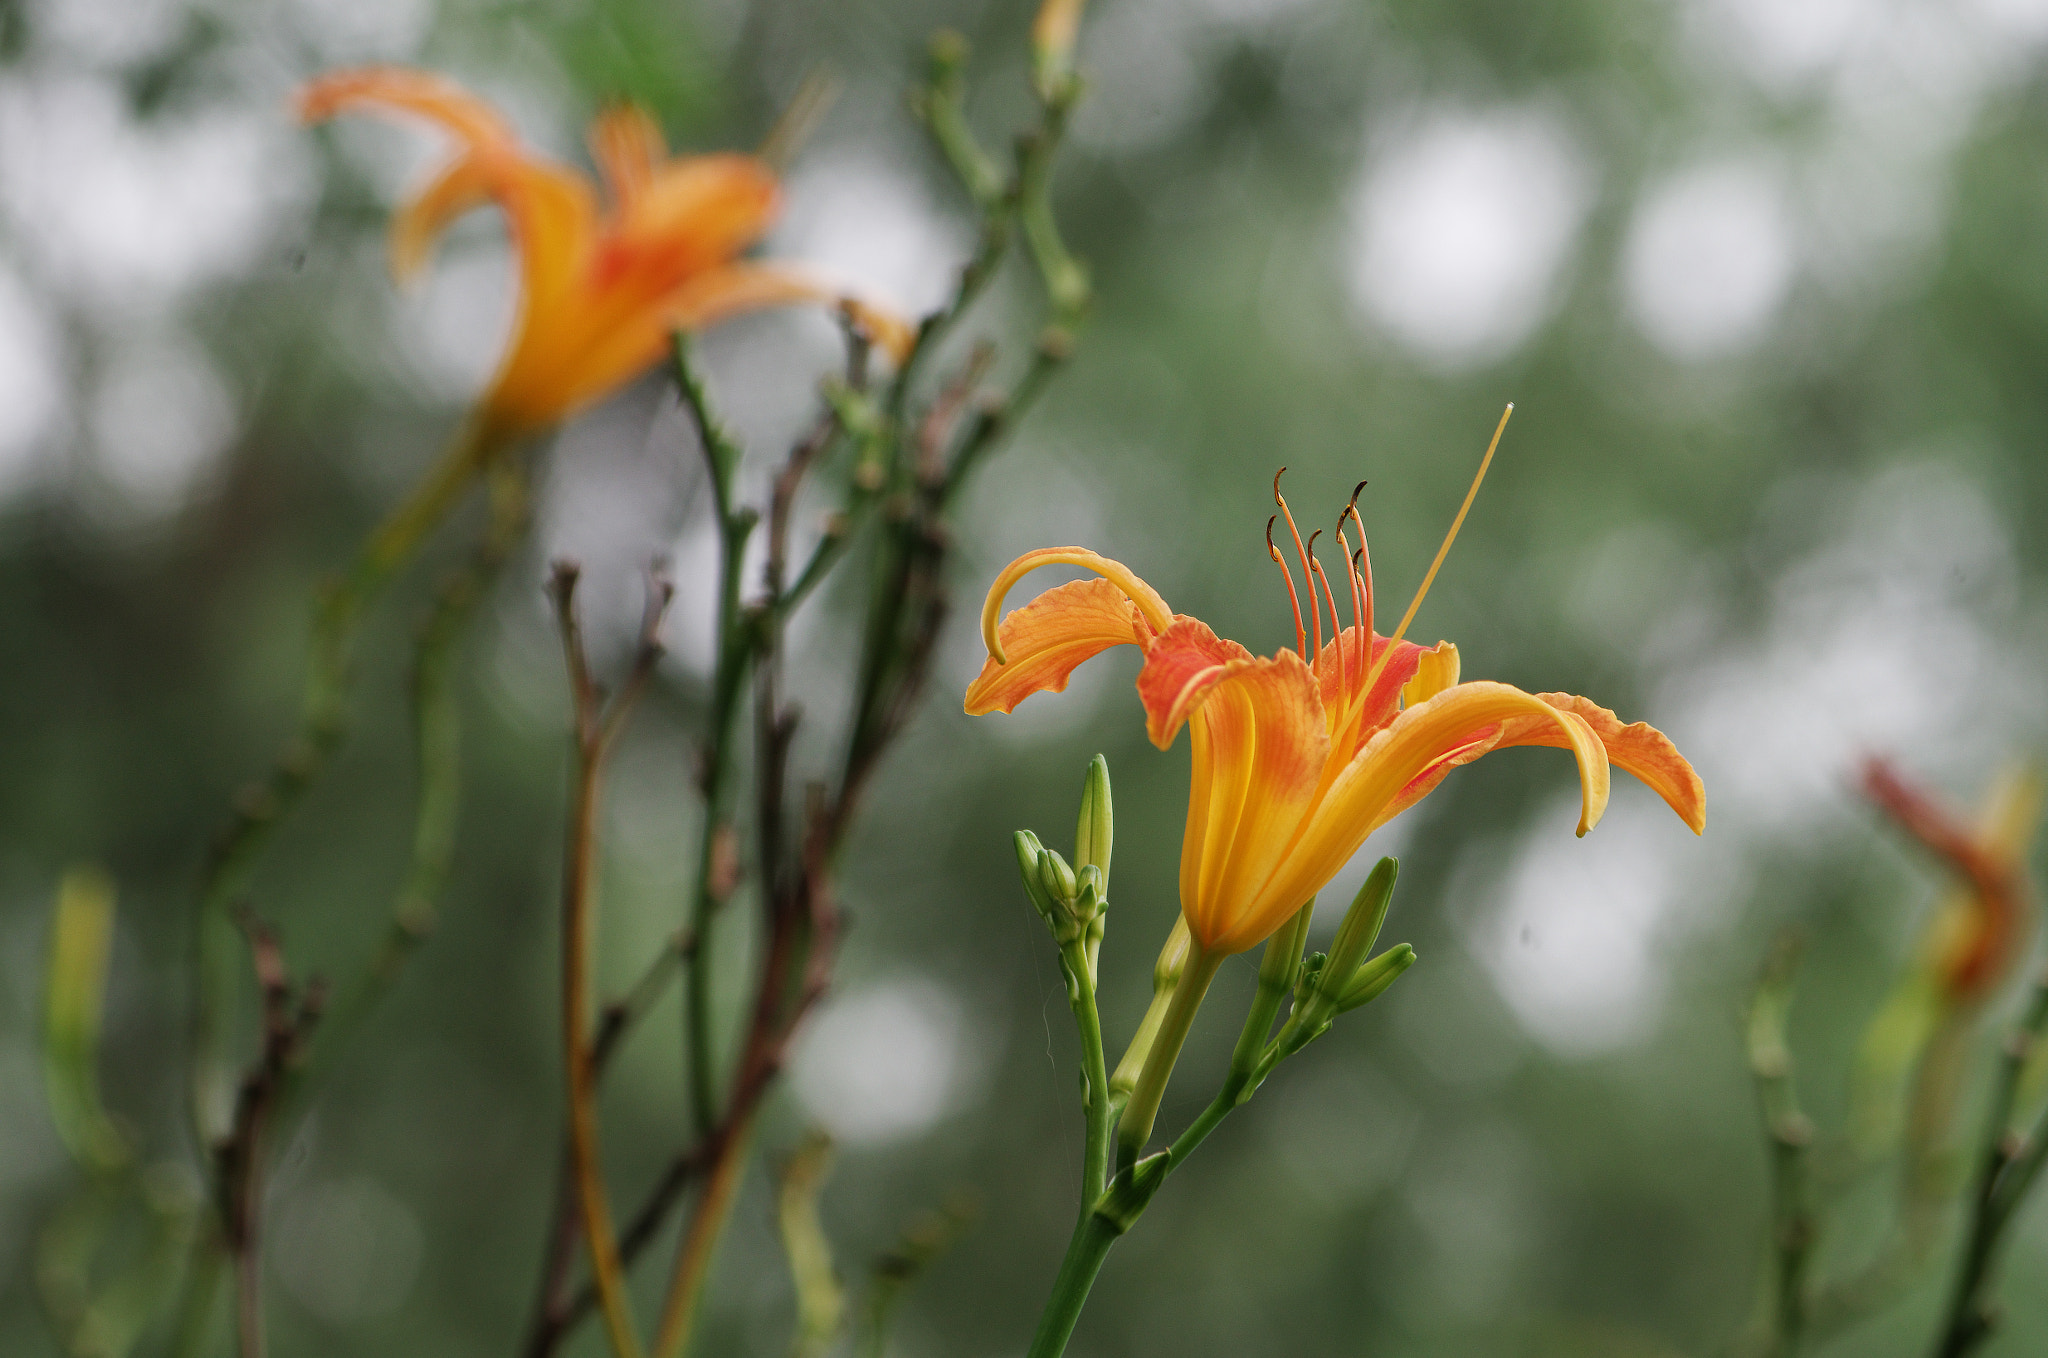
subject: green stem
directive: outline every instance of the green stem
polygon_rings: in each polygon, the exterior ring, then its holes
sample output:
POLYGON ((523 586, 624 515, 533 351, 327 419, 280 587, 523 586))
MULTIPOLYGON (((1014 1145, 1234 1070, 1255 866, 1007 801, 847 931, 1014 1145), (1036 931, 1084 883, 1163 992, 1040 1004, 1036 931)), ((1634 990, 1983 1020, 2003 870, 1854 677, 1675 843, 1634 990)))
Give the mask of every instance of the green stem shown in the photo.
POLYGON ((210 1350, 224 1261, 218 1238, 210 1231, 201 1231, 190 1254, 169 1349, 170 1358, 199 1358, 210 1350))
POLYGON ((1192 939, 1187 962, 1118 1128, 1120 1162, 1127 1164, 1134 1162, 1151 1135, 1163 1094, 1181 1049, 1191 1029, 1194 1017, 1224 957, 1207 951, 1192 939))
POLYGON ((197 968, 191 1080, 192 1120, 200 1145, 209 1146, 223 1133, 236 1064, 230 1050, 233 1009, 241 978, 241 941, 232 919, 232 907, 245 896, 258 860, 277 829, 302 800, 340 746, 346 732, 351 652, 362 616, 397 571, 412 558, 430 532, 447 517, 507 437, 477 420, 465 425, 432 472, 366 541, 352 566, 338 583, 322 588, 311 640, 300 727, 264 781, 238 795, 232 820, 208 857, 196 913, 197 968))
POLYGON ((1090 1212, 1107 1187, 1112 1125, 1108 1077, 1094 984, 1088 971, 1085 940, 1078 940, 1061 948, 1061 964, 1066 973, 1070 1003, 1080 1034, 1086 1091, 1086 1134, 1083 1168, 1083 1212, 1090 1212))
POLYGON ((461 802, 460 715, 453 684, 455 662, 476 610, 524 534, 530 518, 530 476, 522 459, 508 456, 497 460, 489 470, 490 519, 470 561, 444 583, 416 645, 411 694, 415 737, 417 784, 412 857, 380 945, 329 1019, 287 1094, 288 1105, 299 1107, 328 1064, 387 995, 410 958, 432 932, 453 856, 461 802))
POLYGON ((1990 1293, 1993 1267, 2005 1228, 2016 1205, 2038 1169, 2039 1151, 2016 1142, 2010 1127, 2019 1083, 2032 1050, 2048 1024, 2048 975, 2036 984, 2025 1015, 2005 1044, 1970 1202, 1970 1216, 1964 1251, 1936 1350, 1937 1358, 1964 1358, 1990 1339, 1996 1315, 1990 1293))
POLYGON ((1059 1358, 1064 1352, 1095 1280, 1120 1232, 1105 1219, 1088 1210, 1079 1221, 1045 1307, 1027 1358, 1059 1358))
POLYGON ((747 543, 758 517, 748 508, 733 508, 733 481, 742 455, 713 412, 701 378, 692 366, 690 338, 680 332, 675 339, 674 366, 680 395, 691 416, 711 478, 721 548, 714 673, 710 716, 702 755, 701 790, 705 813, 689 930, 694 946, 689 958, 684 1015, 692 1113, 698 1137, 709 1137, 718 1119, 717 1074, 713 1060, 712 925, 731 892, 738 859, 732 842, 728 808, 737 722, 753 647, 741 601, 742 571, 747 543))

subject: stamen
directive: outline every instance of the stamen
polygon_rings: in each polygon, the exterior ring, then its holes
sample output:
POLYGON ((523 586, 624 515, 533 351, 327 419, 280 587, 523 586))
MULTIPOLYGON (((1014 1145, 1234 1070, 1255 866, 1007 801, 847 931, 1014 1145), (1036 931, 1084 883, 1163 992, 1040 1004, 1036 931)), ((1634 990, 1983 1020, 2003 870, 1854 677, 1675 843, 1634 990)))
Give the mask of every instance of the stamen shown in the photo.
POLYGON ((1467 494, 1421 585, 1392 636, 1387 647, 1369 675, 1366 686, 1368 692, 1404 635, 1419 608, 1460 529, 1482 483, 1514 407, 1511 401, 1505 409, 1467 494))
POLYGON ((1372 586, 1371 565, 1364 526, 1354 502, 1346 509, 1349 515, 1357 525, 1360 533, 1360 543, 1349 564, 1355 585, 1363 597, 1364 604, 1360 621, 1369 656, 1374 623, 1374 599, 1372 586))
MULTIPOLYGON (((1311 617, 1313 653, 1304 657, 1312 667, 1320 656, 1323 644, 1321 626, 1321 607, 1315 592, 1315 578, 1321 571, 1320 564, 1314 556, 1313 547, 1322 530, 1317 530, 1308 540, 1305 551, 1312 609, 1311 617)), ((1333 615, 1332 626, 1334 632, 1337 621, 1333 615)))
POLYGON ((1306 639, 1299 611, 1298 597, 1291 573, 1282 555, 1272 542, 1272 530, 1278 516, 1270 516, 1266 534, 1267 543, 1272 560, 1281 566, 1292 606, 1297 637, 1297 653, 1305 649, 1306 639))
MULTIPOLYGON (((1287 469, 1284 465, 1275 474, 1273 492, 1275 501, 1288 522, 1304 572, 1305 581, 1310 585, 1312 619, 1317 650, 1320 650, 1320 622, 1309 564, 1308 554, 1290 510, 1279 489, 1279 480, 1287 469)), ((1304 654, 1304 659, 1312 660, 1311 656, 1304 654)))
MULTIPOLYGON (((1361 678, 1370 660, 1370 636, 1359 629, 1361 603, 1357 578, 1351 567, 1352 553, 1349 542, 1340 526, 1338 536, 1343 549, 1343 556, 1354 616, 1354 626, 1351 630, 1360 634, 1358 670, 1361 678)), ((1349 678, 1350 671, 1348 665, 1345 670, 1346 682, 1346 693, 1350 693, 1349 678)))
POLYGON ((1340 694, 1347 691, 1348 668, 1345 662, 1346 656, 1342 633, 1338 625, 1338 614, 1333 592, 1326 574, 1319 561, 1312 557, 1317 577, 1320 581, 1333 619, 1333 643, 1338 653, 1337 659, 1340 694))

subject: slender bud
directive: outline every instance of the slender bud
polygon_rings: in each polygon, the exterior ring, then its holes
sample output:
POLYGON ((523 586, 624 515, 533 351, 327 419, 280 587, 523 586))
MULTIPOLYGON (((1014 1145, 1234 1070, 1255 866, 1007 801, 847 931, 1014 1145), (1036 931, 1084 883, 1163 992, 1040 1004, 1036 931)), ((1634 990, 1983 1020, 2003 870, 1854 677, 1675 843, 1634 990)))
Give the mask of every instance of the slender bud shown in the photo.
POLYGON ((1048 96, 1057 90, 1057 84, 1071 75, 1073 53, 1084 0, 1044 0, 1034 22, 1032 33, 1032 45, 1035 75, 1042 94, 1048 96))
POLYGON ((1303 946, 1316 904, 1313 896, 1293 917, 1269 938, 1260 966, 1255 997, 1230 1062, 1231 1081, 1239 1088, 1239 1102, 1250 1095, 1256 1070, 1280 1007, 1294 989, 1303 966, 1303 946))
POLYGON ((1038 861, 1040 886, 1058 907, 1070 907, 1077 893, 1077 882, 1073 870, 1055 850, 1041 849, 1038 861))
POLYGON ((1338 1012, 1345 1012, 1377 999, 1417 958, 1411 945, 1402 943, 1395 945, 1359 968, 1337 1002, 1338 1012))
POLYGON ((1044 851, 1034 834, 1027 830, 1018 830, 1014 836, 1014 843, 1023 884, 1034 907, 1049 924, 1054 922, 1054 902, 1041 884, 1040 861, 1044 851))
POLYGON ((1091 865, 1099 869, 1103 879, 1102 892, 1106 899, 1113 838, 1113 812, 1109 773, 1105 757, 1098 753, 1090 763, 1085 781, 1075 839, 1075 864, 1078 871, 1091 865))
POLYGON ((1154 996, 1129 1047, 1112 1074, 1109 1083, 1113 1103, 1120 1104, 1131 1094, 1147 1059, 1185 966, 1189 950, 1190 937, 1184 915, 1178 917, 1156 961, 1153 976, 1154 996))
POLYGON ((1356 895, 1331 946, 1329 958, 1316 987, 1324 999, 1335 1002, 1347 991, 1354 975, 1369 955, 1387 915, 1398 870, 1397 859, 1382 857, 1356 895))

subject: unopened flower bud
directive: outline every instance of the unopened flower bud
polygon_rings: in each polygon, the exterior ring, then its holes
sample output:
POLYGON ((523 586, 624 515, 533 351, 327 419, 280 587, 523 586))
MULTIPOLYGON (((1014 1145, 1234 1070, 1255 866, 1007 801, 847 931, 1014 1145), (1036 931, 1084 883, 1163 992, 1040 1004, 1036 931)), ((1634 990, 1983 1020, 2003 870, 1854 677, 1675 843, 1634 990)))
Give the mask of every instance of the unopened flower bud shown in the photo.
POLYGON ((1041 884, 1040 861, 1044 851, 1034 834, 1027 830, 1018 830, 1014 836, 1014 843, 1023 884, 1034 907, 1050 924, 1054 918, 1054 901, 1041 884))
POLYGON ((1055 850, 1041 849, 1038 861, 1039 880, 1042 888, 1057 906, 1069 909, 1077 894, 1077 882, 1073 870, 1055 850))
POLYGON ((1084 0, 1044 0, 1034 22, 1032 33, 1032 47, 1035 73, 1042 94, 1048 95, 1055 91, 1058 82, 1071 75, 1073 53, 1084 0))
POLYGON ((1072 913, 1080 923, 1089 924, 1096 920, 1107 908, 1106 880, 1101 869, 1092 863, 1082 865, 1076 876, 1076 891, 1072 913))
POLYGON ((1292 1003, 1294 1009, 1300 1009, 1314 992, 1329 960, 1327 954, 1319 951, 1308 954, 1304 960, 1296 981, 1292 1003))
POLYGON ((1084 785, 1075 840, 1075 864, 1078 870, 1093 865, 1102 875, 1102 894, 1106 897, 1113 839, 1113 811, 1109 774, 1105 757, 1099 754, 1091 761, 1084 785))
POLYGON ((1379 997, 1417 958, 1411 945, 1403 943, 1394 946, 1360 967, 1337 1001, 1337 1012, 1344 1012, 1363 1005, 1379 997))
POLYGON ((1153 975, 1153 998, 1130 1044, 1108 1082, 1112 1100, 1118 1102, 1128 1098, 1133 1091, 1185 967, 1190 945, 1190 935, 1184 915, 1178 917, 1157 958, 1153 975))
POLYGON ((1384 856, 1374 868, 1354 898, 1332 945, 1328 962, 1321 975, 1317 988, 1325 999, 1335 1003, 1348 990, 1354 975, 1369 955, 1387 915, 1398 870, 1398 861, 1384 856))

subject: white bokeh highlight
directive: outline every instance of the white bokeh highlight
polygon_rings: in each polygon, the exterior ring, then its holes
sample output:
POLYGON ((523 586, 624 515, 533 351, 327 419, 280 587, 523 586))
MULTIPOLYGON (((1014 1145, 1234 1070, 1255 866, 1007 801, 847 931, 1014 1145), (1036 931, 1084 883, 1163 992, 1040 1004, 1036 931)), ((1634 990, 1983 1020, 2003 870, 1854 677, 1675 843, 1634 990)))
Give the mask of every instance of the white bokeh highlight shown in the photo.
POLYGON ((967 255, 972 240, 963 222, 947 214, 897 158, 875 148, 849 148, 801 162, 786 184, 784 214, 769 238, 768 254, 823 271, 829 278, 913 317, 937 308, 948 294, 956 267, 967 255))
POLYGON ((218 373, 198 345, 178 335, 122 345, 111 357, 87 408, 100 474, 133 510, 158 514, 173 511, 190 497, 214 468, 237 430, 237 404, 218 373))
POLYGON ((1988 770, 2033 747, 2048 728, 2048 701, 2036 679, 2048 659, 2048 626, 2025 612, 2011 526, 1980 484, 1945 460, 1905 460, 1861 478, 1789 479, 1763 513, 1757 542, 1774 557, 1769 594, 1755 617, 1733 619, 1720 576, 1679 552, 1658 551, 1656 528, 1623 528, 1591 549, 1573 612, 1583 636, 1640 665, 1646 717, 1667 733, 1699 771, 1706 786, 1710 840, 1696 841, 1659 801, 1619 772, 1608 817, 1583 841, 1569 835, 1576 794, 1541 812, 1513 843, 1505 863, 1454 882, 1453 898, 1475 904, 1467 941, 1503 998, 1532 1035, 1558 1056, 1577 1059, 1640 1044, 1656 1033, 1681 940, 1740 915, 1748 883, 1766 863, 1839 853, 1871 841, 1853 786, 1859 763, 1873 752, 1894 756, 1917 776, 1972 796, 1988 770), (1609 626, 1595 615, 1622 575, 1665 616, 1609 626))
POLYGON ((1363 318, 1424 358, 1445 367, 1463 367, 1498 359, 1525 339, 1546 315, 1589 199, 1594 177, 1576 146, 1557 121, 1536 109, 1502 108, 1479 112, 1440 112, 1405 125, 1371 156, 1353 197, 1347 264, 1349 286, 1363 318))
POLYGON ((1638 207, 1624 250, 1623 269, 1628 310, 1639 330, 1670 357, 1699 360, 1737 350, 1758 339, 1783 303, 1793 277, 1795 262, 1793 227, 1782 188, 1768 166, 1738 162, 1694 168, 1652 187, 1638 207))
POLYGON ((958 998, 929 980, 909 977, 843 993, 823 1004, 800 1040, 791 1065, 794 1090, 804 1109, 838 1140, 849 1145, 878 1145, 917 1136, 959 1108, 971 1093, 975 1082, 968 1078, 967 1056, 979 1048, 965 1028, 966 1013, 958 998))

